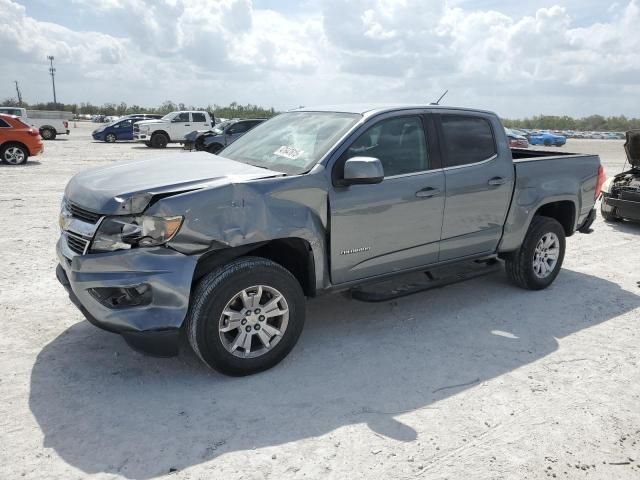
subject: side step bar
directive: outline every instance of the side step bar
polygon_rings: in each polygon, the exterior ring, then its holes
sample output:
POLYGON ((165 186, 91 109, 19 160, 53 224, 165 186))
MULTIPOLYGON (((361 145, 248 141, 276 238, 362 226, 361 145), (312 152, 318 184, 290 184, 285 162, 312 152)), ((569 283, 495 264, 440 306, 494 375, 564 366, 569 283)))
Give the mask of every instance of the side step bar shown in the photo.
POLYGON ((424 291, 443 287, 493 273, 501 270, 501 262, 495 259, 491 259, 487 261, 476 261, 436 268, 427 271, 403 275, 392 279, 352 289, 350 292, 353 299, 366 302, 380 302, 387 301, 424 291))

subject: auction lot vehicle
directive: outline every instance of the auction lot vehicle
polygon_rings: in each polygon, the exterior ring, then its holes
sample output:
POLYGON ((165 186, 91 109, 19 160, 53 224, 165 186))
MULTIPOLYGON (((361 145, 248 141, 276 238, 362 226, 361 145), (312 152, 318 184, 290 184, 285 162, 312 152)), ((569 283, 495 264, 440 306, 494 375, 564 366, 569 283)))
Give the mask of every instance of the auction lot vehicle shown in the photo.
POLYGON ((15 107, 0 107, 0 114, 5 114, 17 116, 26 124, 38 129, 40 136, 45 140, 54 140, 56 136, 70 133, 68 121, 73 117, 73 113, 62 111, 55 111, 27 110, 23 108, 15 107))
POLYGON ((212 126, 213 122, 208 112, 204 111, 178 111, 172 112, 157 120, 148 120, 135 123, 133 130, 133 134, 134 140, 141 142, 150 147, 157 148, 165 148, 168 143, 182 143, 186 134, 194 130, 204 129, 212 126))
POLYGON ((36 156, 44 151, 42 140, 37 129, 31 127, 23 122, 18 117, 11 115, 0 114, 0 162, 13 165, 18 165, 26 163, 29 156, 36 156))
POLYGON ((528 136, 528 140, 531 145, 558 146, 558 147, 562 146, 566 144, 566 137, 562 135, 558 135, 550 132, 537 132, 528 136))
POLYGON ((620 221, 624 219, 640 221, 640 130, 633 130, 626 133, 626 138, 625 149, 631 168, 607 180, 603 186, 602 190, 601 213, 604 219, 611 222, 620 221))
POLYGON ((94 140, 107 142, 108 143, 113 143, 117 141, 122 141, 133 140, 133 128, 135 123, 146 120, 162 118, 158 115, 146 114, 132 114, 121 118, 107 125, 98 128, 91 133, 94 140))
POLYGON ((510 147, 519 149, 524 148, 529 148, 529 143, 526 137, 517 133, 511 129, 505 128, 506 133, 508 142, 510 147))
POLYGON ((191 347, 207 365, 225 374, 246 375, 272 367, 288 354, 300 335, 305 319, 305 298, 345 289, 361 293, 393 276, 471 263, 505 261, 507 276, 519 287, 535 290, 547 288, 559 274, 565 251, 565 236, 588 231, 595 217, 594 204, 605 177, 598 156, 510 149, 503 126, 495 113, 439 106, 348 107, 300 109, 278 115, 252 129, 213 160, 204 152, 125 163, 81 172, 68 182, 61 210, 57 276, 86 318, 97 326, 123 335, 129 345, 153 354, 176 355, 180 331, 185 332, 191 347))
POLYGON ((184 141, 184 148, 188 150, 206 151, 213 154, 217 154, 224 148, 232 143, 253 128, 267 119, 243 119, 241 120, 230 120, 226 122, 217 124, 211 130, 201 131, 193 131, 186 135, 184 141))

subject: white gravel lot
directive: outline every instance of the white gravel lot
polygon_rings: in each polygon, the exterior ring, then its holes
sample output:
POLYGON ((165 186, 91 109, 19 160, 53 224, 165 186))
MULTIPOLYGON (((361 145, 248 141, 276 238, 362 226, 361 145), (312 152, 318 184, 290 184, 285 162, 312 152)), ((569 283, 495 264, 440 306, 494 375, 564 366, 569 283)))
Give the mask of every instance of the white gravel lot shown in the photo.
MULTIPOLYGON (((55 276, 58 205, 66 182, 77 171, 117 160, 167 154, 130 143, 100 144, 90 141, 91 124, 78 124, 69 137, 46 143, 45 153, 21 167, 0 166, 0 322, 0 479, 152 478, 217 479, 357 478, 518 479, 568 478, 617 479, 640 478, 640 295, 640 225, 595 223, 593 234, 570 237, 564 269, 551 288, 537 293, 510 286, 503 273, 381 304, 360 303, 337 295, 310 301, 307 324, 297 347, 283 363, 268 372, 245 378, 228 378, 206 370, 188 351, 173 359, 148 358, 130 350, 121 338, 89 325, 68 299, 55 276)), ((570 141, 564 150, 601 153, 608 175, 622 168, 624 155, 620 141, 570 141)))

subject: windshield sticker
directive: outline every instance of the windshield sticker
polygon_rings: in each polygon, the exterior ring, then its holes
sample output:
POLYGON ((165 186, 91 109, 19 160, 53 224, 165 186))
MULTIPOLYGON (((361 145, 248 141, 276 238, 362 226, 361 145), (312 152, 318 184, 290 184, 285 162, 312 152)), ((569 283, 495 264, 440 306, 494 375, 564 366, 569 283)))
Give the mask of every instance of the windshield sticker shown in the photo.
POLYGON ((303 150, 299 150, 293 147, 289 146, 282 146, 272 153, 275 155, 294 160, 298 159, 304 152, 303 150))

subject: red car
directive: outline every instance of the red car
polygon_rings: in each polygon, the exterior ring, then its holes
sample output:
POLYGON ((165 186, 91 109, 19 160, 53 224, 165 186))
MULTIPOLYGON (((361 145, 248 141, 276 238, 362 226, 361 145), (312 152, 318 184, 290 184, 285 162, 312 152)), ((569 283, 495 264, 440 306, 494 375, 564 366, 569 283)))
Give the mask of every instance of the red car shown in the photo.
POLYGON ((43 152, 44 147, 38 130, 24 123, 18 118, 12 115, 0 114, 0 162, 15 165, 25 164, 29 156, 35 156, 43 152))

